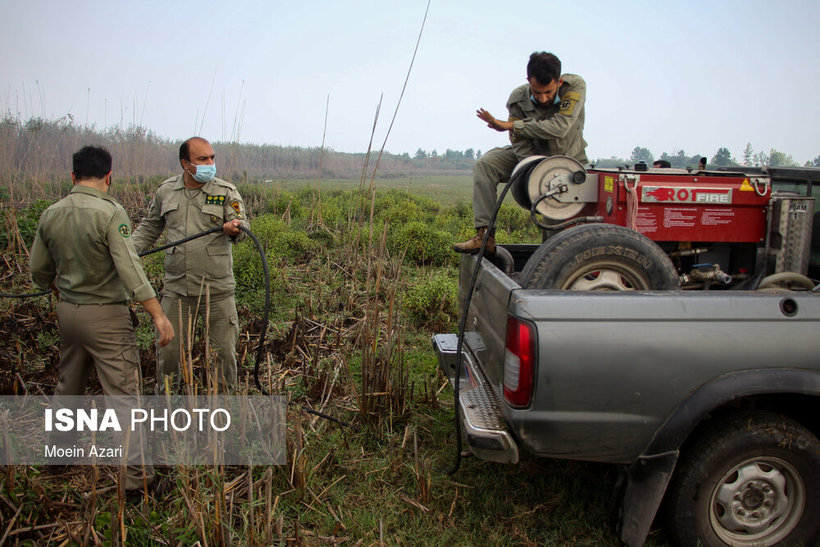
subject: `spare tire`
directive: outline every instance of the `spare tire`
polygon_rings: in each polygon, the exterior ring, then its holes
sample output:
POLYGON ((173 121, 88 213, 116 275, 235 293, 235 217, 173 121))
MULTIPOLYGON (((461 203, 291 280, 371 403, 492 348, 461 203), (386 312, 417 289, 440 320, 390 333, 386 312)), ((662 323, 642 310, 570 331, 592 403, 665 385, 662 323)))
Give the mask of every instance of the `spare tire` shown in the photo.
POLYGON ((660 247, 644 235, 621 226, 605 224, 587 224, 566 229, 544 242, 529 259, 521 274, 521 287, 528 288, 574 290, 674 290, 680 288, 680 281, 675 267, 660 247))

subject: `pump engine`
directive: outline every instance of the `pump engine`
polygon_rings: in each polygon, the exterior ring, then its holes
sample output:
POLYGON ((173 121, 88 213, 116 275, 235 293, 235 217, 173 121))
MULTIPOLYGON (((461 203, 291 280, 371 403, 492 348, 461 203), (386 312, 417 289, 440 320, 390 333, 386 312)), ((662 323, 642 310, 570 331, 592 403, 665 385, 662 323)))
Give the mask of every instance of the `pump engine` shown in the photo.
MULTIPOLYGON (((574 159, 562 156, 532 156, 520 162, 513 173, 510 191, 518 204, 531 211, 532 220, 545 231, 545 246, 565 245, 570 236, 562 235, 558 244, 549 243, 556 235, 592 223, 619 226, 641 235, 658 246, 669 259, 682 288, 757 288, 761 281, 776 275, 777 284, 798 285, 811 289, 814 285, 808 277, 815 198, 792 191, 779 191, 766 170, 720 171, 662 168, 651 168, 643 164, 621 169, 586 169, 574 159)), ((618 282, 595 285, 594 281, 602 275, 619 275, 617 265, 597 269, 589 266, 589 260, 582 260, 585 271, 559 283, 567 288, 661 288, 622 277, 618 282)), ((623 241, 599 241, 609 232, 587 228, 577 231, 588 234, 586 244, 574 244, 579 248, 602 249, 608 245, 623 246, 623 241)), ((537 263, 525 268, 525 280, 531 286, 542 284, 545 269, 565 268, 566 265, 537 263)), ((559 260, 554 249, 536 253, 530 261, 559 260)), ((651 254, 641 249, 624 249, 625 254, 651 254)), ((618 263, 617 249, 602 254, 615 256, 618 263)), ((573 258, 564 252, 560 261, 573 258)), ((657 266, 669 269, 669 263, 657 266)))

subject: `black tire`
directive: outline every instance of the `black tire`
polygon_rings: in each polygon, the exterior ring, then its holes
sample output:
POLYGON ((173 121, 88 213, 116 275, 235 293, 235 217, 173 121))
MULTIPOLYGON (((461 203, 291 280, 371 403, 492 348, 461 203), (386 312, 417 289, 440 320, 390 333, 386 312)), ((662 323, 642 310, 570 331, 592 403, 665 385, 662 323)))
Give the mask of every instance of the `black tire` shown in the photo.
POLYGON ((521 285, 526 288, 577 290, 672 290, 681 288, 676 269, 668 257, 653 241, 639 233, 621 226, 604 224, 587 224, 566 229, 544 242, 529 259, 522 272, 521 285))
POLYGON ((782 415, 759 411, 749 411, 720 419, 698 438, 683 455, 665 497, 666 532, 674 544, 682 546, 769 545, 815 545, 820 529, 820 441, 798 423, 782 415))

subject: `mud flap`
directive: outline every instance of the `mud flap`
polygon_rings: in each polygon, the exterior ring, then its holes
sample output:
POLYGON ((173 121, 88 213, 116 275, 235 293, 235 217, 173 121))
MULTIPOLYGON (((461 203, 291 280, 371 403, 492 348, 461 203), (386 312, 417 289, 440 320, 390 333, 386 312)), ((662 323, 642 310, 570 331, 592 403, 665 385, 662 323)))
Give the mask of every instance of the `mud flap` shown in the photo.
POLYGON ((678 450, 651 457, 644 457, 639 459, 626 470, 626 483, 621 508, 621 517, 619 522, 618 530, 621 540, 628 546, 639 546, 643 545, 673 472, 679 455, 678 450))

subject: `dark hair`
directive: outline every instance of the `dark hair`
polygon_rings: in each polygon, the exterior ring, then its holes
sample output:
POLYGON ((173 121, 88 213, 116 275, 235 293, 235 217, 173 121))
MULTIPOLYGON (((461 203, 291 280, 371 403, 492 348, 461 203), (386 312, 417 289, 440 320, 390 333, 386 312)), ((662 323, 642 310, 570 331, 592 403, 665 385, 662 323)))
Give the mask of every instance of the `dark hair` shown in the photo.
POLYGON ((75 176, 76 180, 95 179, 104 178, 112 169, 112 156, 104 147, 86 146, 72 155, 72 170, 75 176))
POLYGON ((204 138, 195 136, 188 139, 181 144, 179 151, 179 159, 182 160, 190 161, 190 156, 189 151, 190 143, 194 141, 202 141, 207 142, 204 138))
POLYGON ((653 163, 653 167, 662 168, 671 168, 671 164, 669 161, 665 160, 655 160, 653 163))
POLYGON ((545 85, 549 84, 553 81, 558 81, 561 76, 561 61, 554 54, 546 52, 535 52, 531 54, 527 67, 527 79, 534 78, 541 84, 545 85))
POLYGON ((191 140, 196 137, 192 137, 184 141, 181 145, 179 149, 179 159, 189 161, 190 157, 189 156, 189 147, 191 140))

